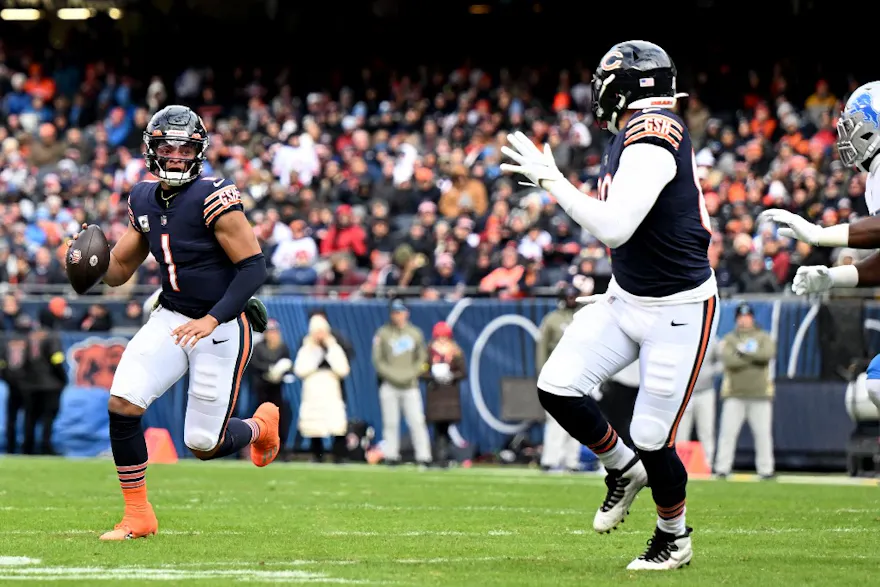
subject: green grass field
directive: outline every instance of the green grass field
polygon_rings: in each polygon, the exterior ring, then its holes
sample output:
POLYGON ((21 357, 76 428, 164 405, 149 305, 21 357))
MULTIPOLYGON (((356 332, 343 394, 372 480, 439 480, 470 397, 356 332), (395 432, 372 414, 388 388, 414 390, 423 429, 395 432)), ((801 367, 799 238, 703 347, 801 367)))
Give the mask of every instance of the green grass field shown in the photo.
POLYGON ((421 472, 411 468, 390 469, 355 465, 343 467, 277 463, 263 470, 241 462, 206 463, 187 461, 148 469, 149 492, 161 524, 158 536, 119 543, 101 543, 96 537, 119 520, 122 503, 111 461, 0 458, 0 584, 104 584, 225 585, 239 582, 295 584, 304 583, 395 585, 551 586, 574 585, 866 585, 877 584, 880 567, 880 489, 875 482, 832 478, 783 477, 774 482, 711 481, 692 481, 689 493, 689 524, 694 526, 694 561, 688 568, 659 574, 627 572, 624 566, 642 550, 654 527, 654 510, 648 491, 642 493, 625 525, 611 535, 596 535, 591 529, 592 516, 605 491, 599 476, 545 476, 533 470, 484 468, 421 472))

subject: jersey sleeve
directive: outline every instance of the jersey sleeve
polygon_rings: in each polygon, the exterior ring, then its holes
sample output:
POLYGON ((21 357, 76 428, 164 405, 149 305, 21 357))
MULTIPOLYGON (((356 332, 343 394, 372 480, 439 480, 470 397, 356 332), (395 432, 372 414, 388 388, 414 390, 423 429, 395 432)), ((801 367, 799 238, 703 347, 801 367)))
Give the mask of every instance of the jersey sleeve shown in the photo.
POLYGON ((139 224, 137 220, 135 212, 133 203, 135 194, 131 192, 128 198, 128 215, 130 224, 134 229, 140 233, 143 233, 143 230, 139 224))
POLYGON ((229 212, 234 211, 244 211, 239 190, 230 180, 223 180, 213 184, 214 188, 204 201, 203 214, 205 224, 208 228, 212 229, 220 217, 229 212))
POLYGON ((647 112, 632 119, 625 129, 624 148, 633 144, 650 144, 658 146, 670 151, 673 155, 677 154, 686 131, 681 121, 667 114, 660 112, 647 112))

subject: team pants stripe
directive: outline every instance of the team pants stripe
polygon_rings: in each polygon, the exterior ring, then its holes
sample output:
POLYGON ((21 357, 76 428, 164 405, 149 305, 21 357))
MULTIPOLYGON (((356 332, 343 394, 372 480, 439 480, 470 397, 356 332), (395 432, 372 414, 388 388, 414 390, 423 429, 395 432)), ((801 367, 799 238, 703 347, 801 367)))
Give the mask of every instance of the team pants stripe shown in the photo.
POLYGON ((682 402, 670 431, 667 441, 667 446, 672 449, 675 444, 677 429, 681 420, 693 391, 708 349, 710 342, 714 320, 718 302, 716 295, 704 302, 702 326, 698 350, 684 396, 682 402))
POLYGON ((229 402, 222 428, 221 441, 224 436, 228 422, 234 410, 245 370, 251 357, 252 351, 252 337, 251 326, 245 314, 243 312, 237 319, 239 330, 239 350, 236 362, 229 402))

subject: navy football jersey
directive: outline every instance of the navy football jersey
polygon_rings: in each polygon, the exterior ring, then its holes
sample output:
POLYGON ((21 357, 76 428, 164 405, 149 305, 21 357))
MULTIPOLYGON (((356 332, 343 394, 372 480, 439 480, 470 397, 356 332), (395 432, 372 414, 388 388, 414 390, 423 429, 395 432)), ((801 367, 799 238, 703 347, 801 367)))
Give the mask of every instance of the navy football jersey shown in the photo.
POLYGON ((140 182, 134 186, 129 197, 129 216, 132 226, 147 238, 151 252, 160 265, 162 276, 162 291, 159 301, 163 306, 192 318, 204 317, 225 293, 237 270, 215 237, 214 225, 223 214, 235 210, 243 210, 239 191, 230 180, 201 176, 181 189, 167 204, 162 200, 160 182, 140 182))
POLYGON ((627 242, 611 251, 613 277, 622 288, 633 295, 645 297, 664 297, 695 288, 705 282, 711 275, 708 253, 711 236, 710 221, 701 189, 696 178, 696 168, 692 146, 687 128, 680 117, 668 110, 658 108, 640 111, 631 118, 626 127, 618 133, 607 147, 602 161, 599 185, 599 198, 605 200, 623 150, 629 145, 641 143, 656 145, 669 151, 676 159, 677 173, 661 192, 654 206, 627 242))

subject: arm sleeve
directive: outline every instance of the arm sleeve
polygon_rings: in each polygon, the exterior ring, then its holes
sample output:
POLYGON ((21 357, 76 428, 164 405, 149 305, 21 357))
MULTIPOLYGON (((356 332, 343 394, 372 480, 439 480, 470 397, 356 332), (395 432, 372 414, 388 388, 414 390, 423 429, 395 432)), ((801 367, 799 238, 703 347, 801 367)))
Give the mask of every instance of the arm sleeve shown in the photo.
POLYGON ((649 142, 638 142, 624 148, 617 170, 611 183, 607 200, 603 201, 587 196, 564 179, 545 182, 563 210, 576 222, 609 247, 616 248, 627 242, 650 211, 663 189, 677 174, 677 161, 668 149, 649 142))
POLYGON ((140 233, 143 233, 143 231, 136 220, 135 213, 134 213, 132 204, 133 194, 130 194, 128 198, 128 214, 130 223, 133 228, 140 233))
POLYGON ((209 312, 220 324, 227 322, 240 314, 251 297, 256 293, 266 280, 268 273, 265 258, 261 252, 236 263, 237 272, 223 296, 209 312))
POLYGON ((217 220, 224 214, 233 210, 244 211, 239 191, 235 185, 228 180, 223 180, 219 186, 215 185, 217 189, 212 192, 205 198, 203 212, 205 225, 210 229, 212 229, 217 220))

